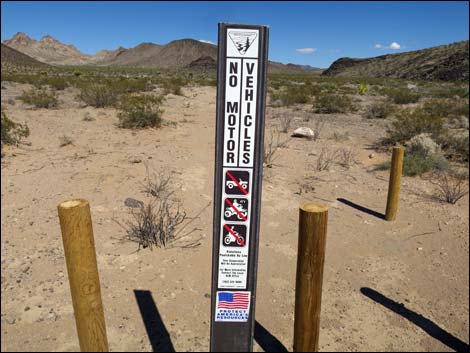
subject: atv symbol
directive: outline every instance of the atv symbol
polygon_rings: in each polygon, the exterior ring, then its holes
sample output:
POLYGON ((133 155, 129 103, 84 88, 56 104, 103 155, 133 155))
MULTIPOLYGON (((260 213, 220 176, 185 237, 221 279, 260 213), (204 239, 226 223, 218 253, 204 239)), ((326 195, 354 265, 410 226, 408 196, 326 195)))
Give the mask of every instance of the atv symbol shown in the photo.
POLYGON ((230 206, 226 208, 224 214, 226 218, 229 218, 236 214, 238 219, 241 220, 246 220, 246 219, 248 212, 241 204, 237 202, 237 199, 235 199, 232 204, 239 212, 240 213, 237 212, 231 207, 230 206))
POLYGON ((245 241, 244 237, 240 235, 237 231, 234 230, 234 226, 232 226, 231 229, 231 231, 224 235, 224 244, 227 245, 228 245, 235 242, 239 245, 244 247, 245 241), (233 232, 237 237, 236 237, 231 233, 233 232))
MULTIPOLYGON (((230 189, 232 189, 237 185, 235 181, 231 180, 227 180, 229 181, 226 181, 226 186, 230 189)), ((248 182, 241 179, 240 178, 238 184, 244 189, 246 190, 248 186, 248 182)))

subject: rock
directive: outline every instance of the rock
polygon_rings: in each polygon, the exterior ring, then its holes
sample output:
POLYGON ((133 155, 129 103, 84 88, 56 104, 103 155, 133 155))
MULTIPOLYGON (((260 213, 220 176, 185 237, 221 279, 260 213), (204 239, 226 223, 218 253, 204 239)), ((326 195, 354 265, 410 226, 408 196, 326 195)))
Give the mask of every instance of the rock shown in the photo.
POLYGON ((142 162, 142 159, 140 158, 134 157, 129 159, 129 163, 133 164, 137 164, 142 162))
POLYGON ((299 127, 293 132, 292 137, 296 137, 307 138, 311 139, 314 135, 314 133, 312 129, 307 127, 299 127))
POLYGON ((124 205, 128 207, 135 208, 141 208, 145 205, 144 204, 142 201, 131 198, 126 198, 125 202, 124 200, 124 205))
POLYGON ((368 158, 369 157, 371 159, 375 157, 375 155, 376 154, 373 153, 369 154, 368 158))

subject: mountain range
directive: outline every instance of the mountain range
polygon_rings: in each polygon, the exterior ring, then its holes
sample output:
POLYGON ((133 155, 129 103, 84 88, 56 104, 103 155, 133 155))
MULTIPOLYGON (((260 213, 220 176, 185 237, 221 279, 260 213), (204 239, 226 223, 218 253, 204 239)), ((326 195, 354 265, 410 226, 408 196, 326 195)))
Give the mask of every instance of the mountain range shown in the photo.
POLYGON ((402 53, 384 55, 371 58, 360 59, 350 58, 341 58, 337 60, 326 70, 322 74, 328 76, 363 77, 388 77, 420 80, 469 81, 469 40, 455 43, 402 53))
MULTIPOLYGON (((10 39, 4 41, 3 44, 41 62, 53 65, 95 65, 104 66, 115 65, 141 67, 174 68, 190 67, 195 68, 215 68, 217 59, 217 46, 207 43, 192 39, 184 39, 176 40, 164 45, 146 42, 129 49, 121 47, 115 50, 102 50, 93 55, 83 54, 74 45, 65 44, 48 35, 44 36, 38 41, 31 38, 24 33, 19 32, 10 39)), ((322 70, 310 66, 269 62, 270 72, 305 72, 322 70)))

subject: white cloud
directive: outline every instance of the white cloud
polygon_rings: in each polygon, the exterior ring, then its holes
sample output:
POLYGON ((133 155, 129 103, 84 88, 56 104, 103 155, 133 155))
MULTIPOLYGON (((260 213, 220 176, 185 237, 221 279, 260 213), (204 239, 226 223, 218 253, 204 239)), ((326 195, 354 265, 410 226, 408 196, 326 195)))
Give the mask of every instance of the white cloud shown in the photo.
POLYGON ((399 43, 395 42, 392 42, 389 46, 385 46, 381 44, 376 44, 375 43, 374 48, 379 49, 387 49, 398 50, 402 48, 402 47, 399 43))
POLYGON ((314 48, 299 48, 301 49, 296 49, 297 52, 301 54, 309 54, 313 53, 318 49, 314 48))
POLYGON ((199 41, 201 42, 215 45, 215 43, 209 40, 205 40, 201 39, 199 41))

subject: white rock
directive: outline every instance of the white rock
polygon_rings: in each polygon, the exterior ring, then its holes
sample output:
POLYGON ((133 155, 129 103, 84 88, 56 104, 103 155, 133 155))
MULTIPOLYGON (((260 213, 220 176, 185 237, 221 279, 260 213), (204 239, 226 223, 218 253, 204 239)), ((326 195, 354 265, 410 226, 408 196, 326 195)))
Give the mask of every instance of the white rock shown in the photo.
POLYGON ((298 137, 313 138, 314 134, 313 130, 311 128, 305 127, 299 127, 293 132, 292 136, 294 137, 298 137))

